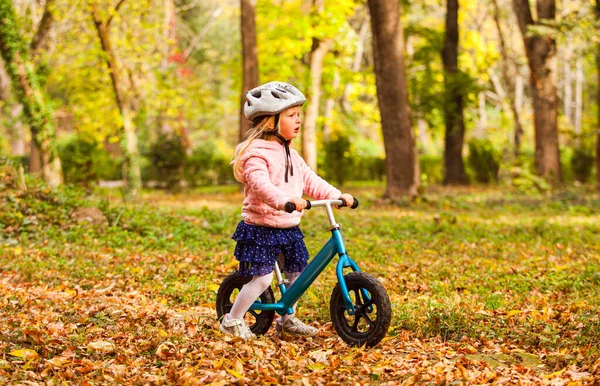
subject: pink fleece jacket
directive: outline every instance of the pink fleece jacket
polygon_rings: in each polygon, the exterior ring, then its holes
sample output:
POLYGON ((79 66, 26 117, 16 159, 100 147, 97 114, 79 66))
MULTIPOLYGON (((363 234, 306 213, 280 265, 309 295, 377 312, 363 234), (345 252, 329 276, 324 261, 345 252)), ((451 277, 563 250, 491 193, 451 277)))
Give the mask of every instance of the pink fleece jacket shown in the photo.
MULTIPOLYGON (((285 160, 286 156, 283 144, 276 141, 269 141, 257 139, 252 141, 240 159, 240 167, 243 172, 240 182, 244 184, 245 196, 242 209, 242 218, 247 224, 279 228, 290 228, 298 225, 302 216, 299 212, 288 213, 283 210, 285 205, 292 197, 302 197, 303 193, 317 200, 330 199, 338 199, 342 193, 313 172, 297 152, 290 148, 293 175, 288 171, 288 183, 285 182, 285 160)), ((239 153, 239 147, 235 154, 239 153)))

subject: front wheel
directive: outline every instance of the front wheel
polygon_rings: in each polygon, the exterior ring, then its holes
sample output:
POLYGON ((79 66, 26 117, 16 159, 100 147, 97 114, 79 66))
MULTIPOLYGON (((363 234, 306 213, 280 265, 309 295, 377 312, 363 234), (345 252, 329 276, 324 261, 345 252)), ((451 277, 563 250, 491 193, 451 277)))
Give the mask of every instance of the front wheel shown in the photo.
POLYGON ((373 276, 364 272, 352 272, 344 276, 348 291, 355 308, 355 315, 348 315, 339 284, 333 289, 330 302, 330 313, 333 325, 339 336, 347 343, 352 346, 363 346, 372 347, 381 341, 386 335, 391 322, 391 305, 388 294, 382 284, 373 276))
MULTIPOLYGON (((250 276, 241 276, 238 272, 234 272, 225 278, 219 288, 216 298, 216 308, 219 321, 225 314, 229 313, 242 287, 253 278, 250 276)), ((261 335, 265 334, 270 328, 274 319, 275 311, 248 310, 245 315, 244 319, 254 334, 261 335)), ((271 286, 260 295, 259 300, 263 303, 275 303, 274 296, 271 286)))

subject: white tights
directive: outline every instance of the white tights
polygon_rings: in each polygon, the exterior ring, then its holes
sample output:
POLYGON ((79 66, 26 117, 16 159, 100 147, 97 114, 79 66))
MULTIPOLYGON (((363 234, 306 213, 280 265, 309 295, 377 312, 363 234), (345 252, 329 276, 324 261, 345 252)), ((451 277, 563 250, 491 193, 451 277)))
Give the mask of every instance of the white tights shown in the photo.
MULTIPOLYGON (((229 313, 229 318, 236 319, 242 319, 245 314, 253 303, 271 284, 273 277, 273 272, 262 276, 253 276, 251 281, 243 286, 229 313)), ((288 288, 299 276, 301 272, 296 272, 292 273, 286 272, 285 276, 289 281, 288 288)), ((278 319, 278 323, 283 323, 295 314, 290 314, 278 319)), ((297 302, 292 307, 295 313, 297 302)))

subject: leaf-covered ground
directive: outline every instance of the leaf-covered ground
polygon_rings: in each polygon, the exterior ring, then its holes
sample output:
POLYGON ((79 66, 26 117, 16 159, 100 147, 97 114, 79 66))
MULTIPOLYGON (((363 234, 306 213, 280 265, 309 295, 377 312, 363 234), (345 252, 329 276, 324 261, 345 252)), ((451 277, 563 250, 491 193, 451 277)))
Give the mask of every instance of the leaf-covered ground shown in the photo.
MULTIPOLYGON (((123 206, 114 192, 91 196, 72 188, 52 192, 30 179, 25 192, 6 169, 0 175, 0 383, 19 384, 269 384, 435 384, 593 384, 600 381, 600 197, 582 188, 540 197, 493 189, 431 189, 422 201, 409 206, 379 201, 380 188, 347 188, 363 201, 360 209, 336 211, 352 259, 383 282, 393 303, 393 318, 388 337, 374 348, 349 348, 336 334, 329 320, 329 295, 335 283, 331 266, 301 300, 299 315, 322 330, 315 338, 280 341, 273 332, 248 343, 225 337, 218 330, 214 301, 219 282, 236 267, 231 236, 239 217, 240 194, 231 188, 174 196, 148 192, 143 205, 123 206), (73 215, 82 207, 97 207, 106 218, 96 226, 73 215)), ((306 213, 302 225, 310 252, 315 253, 327 237, 324 212, 317 210, 306 213)))

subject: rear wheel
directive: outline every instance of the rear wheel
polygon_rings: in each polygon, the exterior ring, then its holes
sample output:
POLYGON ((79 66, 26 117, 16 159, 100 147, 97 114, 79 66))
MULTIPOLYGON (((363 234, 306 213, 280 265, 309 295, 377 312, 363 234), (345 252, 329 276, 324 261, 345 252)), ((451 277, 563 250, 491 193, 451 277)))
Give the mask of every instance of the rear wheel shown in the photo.
MULTIPOLYGON (((243 276, 236 272, 227 276, 223 281, 218 290, 216 300, 216 308, 219 321, 226 314, 230 312, 232 306, 242 287, 253 278, 250 276, 243 276)), ((243 318, 254 334, 261 335, 265 334, 270 328, 275 316, 275 311, 248 310, 243 318)), ((274 296, 271 286, 260 295, 259 300, 263 303, 275 303, 274 296)))
POLYGON ((355 315, 349 315, 345 306, 339 282, 333 290, 330 302, 330 313, 333 326, 340 337, 351 346, 366 346, 371 347, 380 342, 386 335, 391 322, 391 305, 388 294, 382 284, 373 276, 364 272, 352 272, 344 276, 350 297, 355 308, 355 315))

